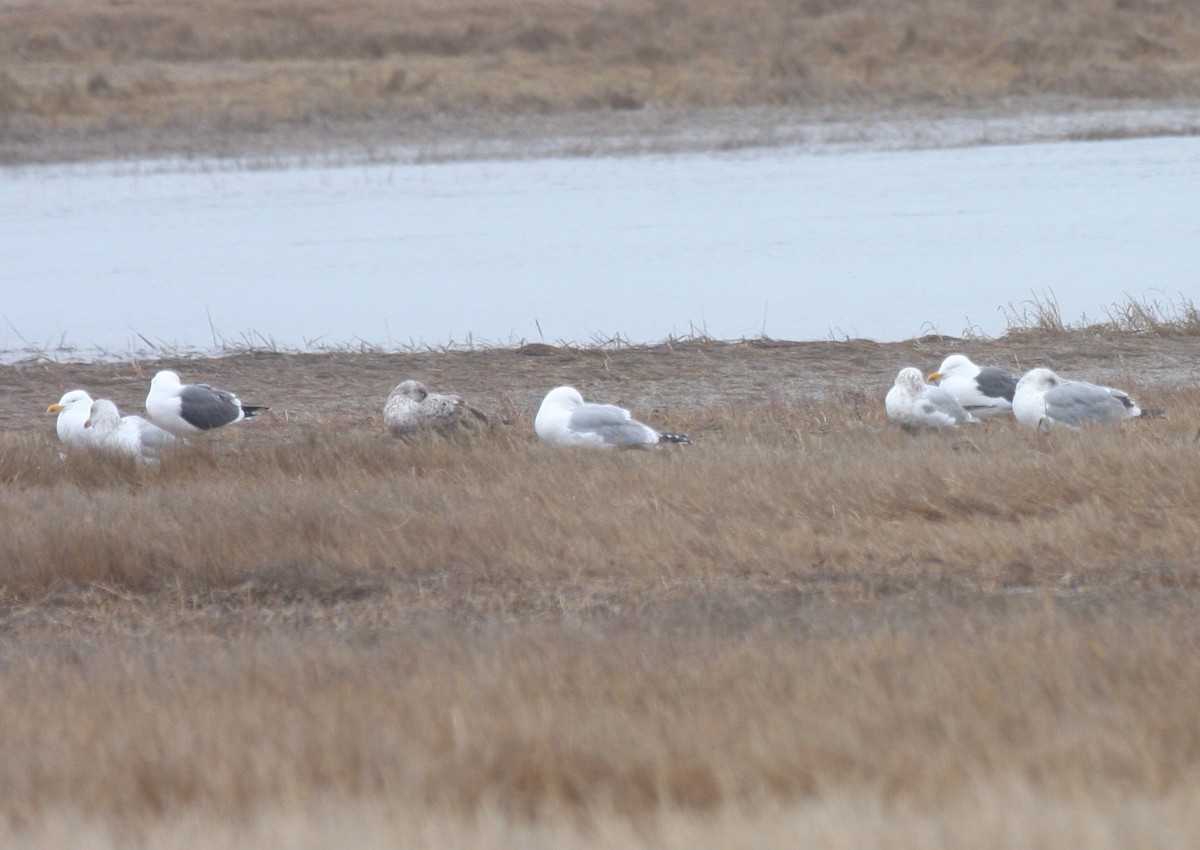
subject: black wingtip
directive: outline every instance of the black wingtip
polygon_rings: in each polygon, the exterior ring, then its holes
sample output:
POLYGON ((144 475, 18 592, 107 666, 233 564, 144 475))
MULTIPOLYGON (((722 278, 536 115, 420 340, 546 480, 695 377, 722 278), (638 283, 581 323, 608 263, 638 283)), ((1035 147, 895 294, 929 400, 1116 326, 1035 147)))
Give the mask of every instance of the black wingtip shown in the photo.
POLYGON ((691 440, 686 434, 669 432, 659 432, 660 442, 667 442, 677 444, 692 444, 691 440))
POLYGON ((266 406, 254 406, 242 405, 242 410, 245 418, 250 418, 257 415, 262 412, 271 409, 266 406))
POLYGON ((1166 418, 1166 409, 1142 409, 1139 415, 1140 418, 1151 419, 1166 418))

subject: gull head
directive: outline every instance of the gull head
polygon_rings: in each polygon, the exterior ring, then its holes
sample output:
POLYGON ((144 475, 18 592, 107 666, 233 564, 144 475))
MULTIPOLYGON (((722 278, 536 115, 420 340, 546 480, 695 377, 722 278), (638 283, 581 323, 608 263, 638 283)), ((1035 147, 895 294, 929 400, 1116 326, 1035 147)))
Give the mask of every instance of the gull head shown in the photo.
POLYGON ((567 428, 567 424, 573 411, 584 403, 581 394, 571 386, 561 386, 548 391, 534 419, 535 431, 542 440, 556 442, 567 428))
POLYGON ((151 381, 151 389, 160 388, 167 389, 181 387, 181 381, 177 373, 169 370, 162 370, 157 373, 151 381))
POLYGON ((424 401, 428 395, 427 389, 423 383, 413 380, 405 380, 396 386, 391 393, 392 396, 399 396, 408 398, 416 402, 424 401))
POLYGON ((90 408, 92 400, 89 394, 83 390, 72 390, 63 395, 57 403, 50 405, 47 409, 47 413, 59 413, 65 410, 73 410, 77 409, 90 408))
POLYGON ((900 387, 906 390, 914 396, 920 393, 925 384, 921 371, 913 367, 908 367, 900 370, 895 380, 895 386, 900 387))
POLYGON ((572 410, 584 404, 583 396, 572 386, 561 386, 551 390, 544 399, 542 404, 542 408, 551 407, 566 410, 572 410))
POLYGON ((1059 385, 1060 380, 1054 372, 1046 368, 1035 368, 1026 373, 1018 382, 1018 390, 1023 386, 1029 387, 1039 392, 1045 392, 1059 385))
POLYGON ((91 404, 89 415, 83 427, 88 428, 94 428, 98 430, 110 430, 120 424, 120 412, 114 403, 106 399, 98 399, 91 404))
POLYGON ((949 375, 961 375, 971 377, 978 373, 979 369, 969 358, 961 354, 953 354, 946 357, 937 371, 928 376, 928 381, 934 383, 949 375))

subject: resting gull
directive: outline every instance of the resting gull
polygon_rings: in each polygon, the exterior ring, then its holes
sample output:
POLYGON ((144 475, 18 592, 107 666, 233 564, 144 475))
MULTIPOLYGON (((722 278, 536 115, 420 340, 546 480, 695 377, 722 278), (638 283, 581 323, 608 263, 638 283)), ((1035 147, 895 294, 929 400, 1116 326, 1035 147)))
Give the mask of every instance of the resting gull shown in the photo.
POLYGON ((81 389, 77 389, 65 393, 58 402, 49 406, 46 413, 57 413, 56 429, 59 439, 69 450, 84 450, 98 447, 95 434, 84 427, 88 417, 93 400, 87 392, 81 389))
POLYGON ((487 425, 488 417, 476 408, 466 403, 462 397, 452 394, 430 394, 423 383, 413 380, 405 380, 396 386, 389 395, 383 410, 384 422, 394 436, 412 436, 425 431, 445 432, 463 426, 472 426, 477 421, 487 425))
POLYGON ((1090 423, 1109 423, 1135 417, 1163 415, 1161 410, 1142 410, 1125 391, 1081 381, 1063 380, 1048 368, 1035 368, 1026 373, 1018 382, 1013 401, 1013 413, 1018 422, 1023 426, 1046 432, 1060 425, 1075 431, 1090 423))
POLYGON ((179 444, 175 436, 137 415, 121 416, 116 405, 108 399, 98 399, 91 404, 89 416, 82 426, 93 433, 97 447, 107 452, 129 456, 143 462, 156 461, 164 454, 179 444))
POLYGON ((963 354, 951 354, 945 358, 938 370, 928 376, 928 381, 939 386, 955 398, 964 409, 978 419, 989 419, 1010 413, 1017 380, 1015 376, 1002 369, 994 367, 980 367, 963 354))
POLYGON ((939 387, 926 384, 920 370, 910 367, 900 370, 894 384, 885 397, 885 408, 888 418, 910 433, 928 429, 951 429, 979 421, 965 410, 949 392, 939 387))
POLYGON ((249 418, 268 408, 264 407, 243 405, 236 395, 224 390, 216 389, 206 384, 182 384, 178 375, 172 371, 164 370, 157 373, 152 380, 145 404, 148 416, 155 425, 177 436, 184 437, 200 434, 249 418))
POLYGON ((691 443, 690 439, 684 434, 659 431, 632 418, 628 410, 614 405, 586 403, 575 387, 561 386, 552 390, 546 395, 535 418, 535 430, 541 440, 552 445, 603 448, 623 447, 634 448, 647 448, 664 442, 677 443, 691 443))

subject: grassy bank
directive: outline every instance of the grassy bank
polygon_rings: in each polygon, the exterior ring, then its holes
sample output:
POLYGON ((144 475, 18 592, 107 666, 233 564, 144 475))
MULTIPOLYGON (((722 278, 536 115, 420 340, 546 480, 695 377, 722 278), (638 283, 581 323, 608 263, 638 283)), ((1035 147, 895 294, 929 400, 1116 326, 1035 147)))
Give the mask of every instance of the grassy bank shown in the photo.
POLYGON ((289 126, 319 137, 335 126, 403 126, 470 117, 480 126, 520 116, 765 106, 825 109, 986 105, 1035 98, 1169 101, 1200 97, 1200 9, 1185 0, 1090 0, 1065 5, 1051 0, 952 3, 929 0, 755 0, 749 3, 619 0, 579 3, 388 3, 346 0, 323 6, 278 0, 230 5, 211 1, 103 4, 90 0, 58 0, 0 7, 0 126, 12 144, 43 138, 48 145, 89 134, 141 139, 142 146, 187 152, 207 137, 207 147, 289 126))
POLYGON ((1 371, 10 405, 34 411, 26 421, 10 411, 1 424, 0 677, 0 831, 7 846, 125 846, 138 836, 155 846, 315 847, 349 839, 358 846, 711 847, 866 847, 1185 846, 1193 837, 1200 761, 1197 570, 1200 396, 1190 377, 1194 335, 1031 328, 1008 339, 964 343, 980 362, 1034 361, 1125 387, 1168 418, 1046 440, 999 421, 961 435, 907 436, 884 421, 880 399, 899 365, 936 366, 949 343, 687 344, 654 348, 253 356, 171 365, 273 406, 271 413, 150 469, 92 456, 59 460, 49 418, 34 419, 39 398, 79 384, 105 395, 144 393, 144 375, 161 364, 22 364, 1 371), (543 386, 570 381, 600 399, 625 401, 650 423, 692 433, 695 445, 662 452, 594 454, 551 451, 534 442, 530 420, 543 386), (402 443, 384 435, 377 408, 393 381, 410 375, 456 389, 512 423, 469 441, 402 443))

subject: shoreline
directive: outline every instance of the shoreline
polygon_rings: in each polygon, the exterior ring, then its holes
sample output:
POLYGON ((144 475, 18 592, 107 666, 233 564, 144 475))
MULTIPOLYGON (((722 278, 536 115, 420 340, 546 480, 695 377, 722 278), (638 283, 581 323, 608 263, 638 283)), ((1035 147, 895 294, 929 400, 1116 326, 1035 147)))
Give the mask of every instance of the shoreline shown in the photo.
POLYGON ((13 134, 0 143, 0 173, 39 168, 107 167, 151 171, 274 169, 501 160, 733 153, 785 149, 815 155, 1196 135, 1200 134, 1200 102, 1191 99, 1117 101, 1040 97, 982 106, 906 106, 877 109, 862 106, 670 108, 574 112, 550 115, 488 116, 435 114, 413 122, 403 118, 348 121, 317 126, 277 124, 257 132, 192 133, 139 127, 53 136, 13 134))

